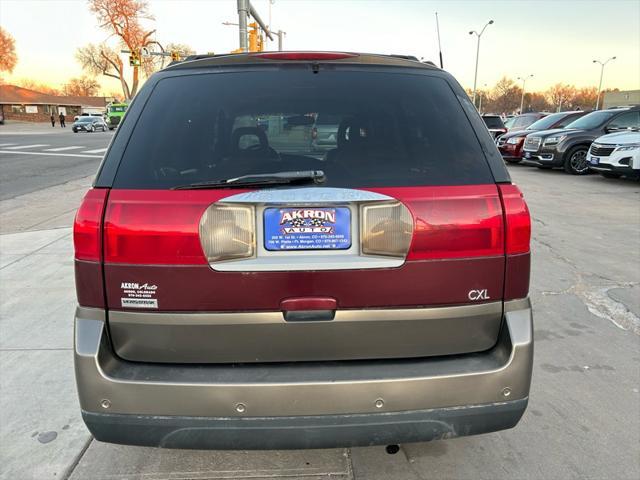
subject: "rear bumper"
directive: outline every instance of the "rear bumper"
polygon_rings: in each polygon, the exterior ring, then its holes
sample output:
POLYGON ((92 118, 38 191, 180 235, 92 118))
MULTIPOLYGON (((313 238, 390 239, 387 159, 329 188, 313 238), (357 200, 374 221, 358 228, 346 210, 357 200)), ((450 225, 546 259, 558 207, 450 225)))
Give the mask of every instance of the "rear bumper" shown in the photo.
POLYGON ((214 449, 244 450, 249 449, 270 450, 279 449, 324 448, 394 444, 423 441, 486 433, 515 427, 526 408, 527 398, 485 405, 375 414, 248 418, 217 418, 170 416, 144 416, 83 412, 83 419, 97 439, 105 442, 169 448, 214 449))
POLYGON ((497 344, 486 352, 454 356, 399 360, 324 362, 306 362, 283 364, 192 365, 137 363, 121 360, 113 352, 106 334, 104 310, 79 308, 76 315, 75 362, 79 397, 85 423, 98 440, 116 443, 183 448, 251 449, 334 447, 412 442, 489 432, 514 427, 525 410, 529 392, 533 354, 532 317, 528 299, 505 303, 504 323, 497 344))

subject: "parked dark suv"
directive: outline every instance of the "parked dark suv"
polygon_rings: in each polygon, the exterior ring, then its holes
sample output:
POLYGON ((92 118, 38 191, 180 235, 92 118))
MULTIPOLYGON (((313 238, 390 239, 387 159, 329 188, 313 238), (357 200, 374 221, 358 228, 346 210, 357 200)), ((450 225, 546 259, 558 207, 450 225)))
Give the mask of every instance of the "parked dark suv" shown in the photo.
POLYGON ((526 138, 524 144, 524 159, 537 161, 539 168, 547 168, 562 167, 566 172, 577 175, 589 174, 589 165, 587 159, 587 153, 592 142, 597 138, 608 133, 640 128, 640 106, 631 108, 620 108, 596 111, 582 117, 569 124, 563 129, 546 130, 529 134, 526 138))
POLYGON ((587 113, 583 111, 569 111, 551 114, 536 121, 524 129, 511 130, 498 138, 496 143, 500 152, 505 160, 510 163, 519 163, 523 157, 523 147, 525 139, 527 135, 536 131, 551 129, 564 128, 569 124, 587 113))
POLYGON ((75 317, 75 369, 83 419, 96 439, 108 442, 176 448, 253 449, 307 448, 400 443, 483 433, 515 426, 526 408, 531 376, 533 348, 531 306, 528 298, 530 217, 519 189, 512 184, 496 146, 467 95, 451 75, 431 65, 397 57, 345 53, 279 52, 200 57, 177 63, 152 76, 133 101, 78 212, 74 229, 76 284, 79 305, 75 317), (287 117, 309 125, 322 114, 338 119, 335 148, 319 153, 305 137, 304 129, 285 128, 287 117))

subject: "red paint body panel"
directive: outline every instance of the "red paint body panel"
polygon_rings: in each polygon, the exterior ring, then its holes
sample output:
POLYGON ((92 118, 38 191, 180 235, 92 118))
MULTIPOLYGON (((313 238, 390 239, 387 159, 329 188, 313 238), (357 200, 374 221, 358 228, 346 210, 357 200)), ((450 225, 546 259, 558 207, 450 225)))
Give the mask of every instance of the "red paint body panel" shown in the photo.
POLYGON ((270 272, 216 272, 208 266, 162 266, 104 265, 109 308, 121 310, 121 282, 154 283, 160 311, 249 311, 254 310, 279 311, 281 301, 286 298, 316 296, 336 298, 338 308, 382 308, 458 304, 470 303, 467 293, 473 289, 487 289, 492 301, 499 300, 502 294, 505 265, 505 257, 420 261, 408 262, 400 268, 364 270, 270 272))
POLYGON ((530 252, 524 254, 507 256, 506 262, 505 285, 504 300, 512 300, 528 297, 530 282, 530 252))
POLYGON ((75 272, 75 280, 77 299, 79 305, 87 307, 104 308, 104 294, 102 272, 102 265, 98 262, 92 262, 75 260, 74 264, 75 272))

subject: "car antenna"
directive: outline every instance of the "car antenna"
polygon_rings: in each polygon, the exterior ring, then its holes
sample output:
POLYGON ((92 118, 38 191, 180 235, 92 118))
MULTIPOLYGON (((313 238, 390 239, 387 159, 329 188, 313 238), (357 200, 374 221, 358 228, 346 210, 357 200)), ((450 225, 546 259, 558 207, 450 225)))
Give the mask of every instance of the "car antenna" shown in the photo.
POLYGON ((437 32, 438 42, 439 52, 440 68, 443 69, 443 59, 441 47, 440 33, 439 26, 438 14, 439 13, 435 12, 436 22, 437 32))

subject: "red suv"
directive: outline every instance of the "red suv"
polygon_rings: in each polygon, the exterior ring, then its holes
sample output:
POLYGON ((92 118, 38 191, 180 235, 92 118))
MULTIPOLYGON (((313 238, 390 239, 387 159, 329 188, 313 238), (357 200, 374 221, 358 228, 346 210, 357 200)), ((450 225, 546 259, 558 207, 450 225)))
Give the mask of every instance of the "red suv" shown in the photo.
POLYGON ((96 439, 107 442, 179 448, 246 449, 310 448, 401 443, 489 432, 514 427, 527 407, 533 352, 531 305, 528 298, 530 217, 519 189, 512 184, 496 146, 467 95, 451 75, 431 65, 407 58, 347 53, 281 52, 197 57, 173 65, 150 78, 131 105, 78 212, 74 230, 76 282, 79 305, 75 317, 75 369, 83 419, 96 439), (335 148, 320 152, 308 142, 314 120, 326 114, 338 122, 335 148))

